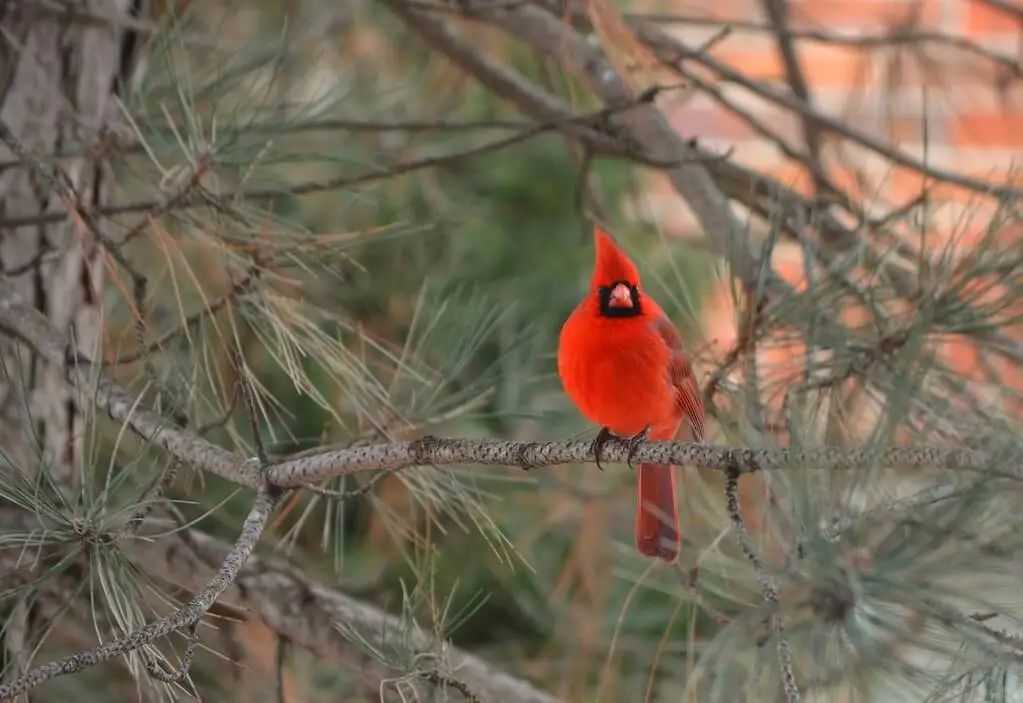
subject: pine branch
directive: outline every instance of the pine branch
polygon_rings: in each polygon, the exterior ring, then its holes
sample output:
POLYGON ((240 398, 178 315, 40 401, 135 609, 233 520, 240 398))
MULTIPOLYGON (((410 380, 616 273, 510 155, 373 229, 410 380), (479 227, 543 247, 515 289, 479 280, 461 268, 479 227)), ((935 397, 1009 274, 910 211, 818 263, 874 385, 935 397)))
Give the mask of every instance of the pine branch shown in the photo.
MULTIPOLYGON (((283 459, 269 466, 268 479, 274 486, 293 487, 338 476, 423 465, 469 464, 511 466, 529 469, 580 462, 595 462, 591 440, 565 440, 542 442, 494 440, 444 439, 427 436, 418 440, 406 442, 397 441, 312 454, 295 460, 283 459)), ((981 472, 990 470, 985 455, 966 449, 911 446, 900 446, 879 450, 875 447, 855 448, 745 448, 679 441, 645 441, 635 445, 632 462, 683 465, 726 473, 734 470, 741 474, 798 467, 845 470, 867 465, 907 470, 940 467, 981 472)), ((611 439, 601 450, 601 462, 629 463, 629 440, 611 439)))
MULTIPOLYGON (((336 476, 424 465, 471 464, 518 466, 524 469, 578 462, 595 462, 591 441, 579 440, 540 442, 425 438, 411 442, 391 442, 334 450, 269 461, 265 480, 278 487, 297 487, 336 476)), ((910 469, 944 467, 1018 479, 1023 478, 1016 466, 1004 470, 992 465, 993 459, 979 452, 962 448, 899 446, 886 449, 804 448, 752 448, 709 445, 700 443, 647 441, 635 446, 633 461, 685 465, 723 472, 751 473, 794 466, 845 469, 866 465, 910 469)), ((172 457, 239 484, 256 488, 264 484, 256 462, 224 449, 179 426, 171 420, 141 406, 140 401, 100 373, 94 401, 116 422, 126 423, 138 436, 167 451, 172 457)), ((24 302, 9 283, 0 282, 0 330, 23 341, 47 362, 67 368, 70 382, 88 388, 96 374, 93 363, 81 355, 66 358, 67 343, 36 310, 24 302)), ((629 463, 629 442, 611 441, 602 451, 603 461, 629 463)))
POLYGON ((0 686, 0 701, 9 699, 55 677, 78 672, 107 660, 136 650, 182 628, 190 627, 198 622, 220 596, 235 580, 239 571, 252 553, 267 523, 275 504, 275 498, 266 490, 260 490, 251 510, 242 527, 241 533, 236 543, 227 553, 215 577, 201 589, 189 603, 170 614, 148 624, 142 628, 94 649, 78 653, 32 669, 8 683, 0 686))
MULTIPOLYGON (((646 94, 590 114, 576 115, 570 112, 526 127, 510 135, 475 146, 437 156, 400 162, 361 173, 274 187, 258 188, 216 194, 205 191, 199 184, 209 167, 209 158, 205 157, 197 162, 190 176, 179 191, 166 198, 113 205, 87 210, 75 200, 70 200, 67 211, 0 218, 0 227, 13 228, 60 222, 74 212, 92 229, 98 229, 95 218, 139 212, 148 214, 126 234, 125 240, 136 237, 152 218, 171 211, 208 205, 225 205, 234 200, 265 200, 282 195, 301 195, 362 185, 414 172, 452 164, 506 148, 555 130, 578 131, 591 142, 601 145, 604 152, 629 158, 652 166, 665 167, 685 161, 713 161, 721 158, 692 154, 676 157, 673 161, 644 157, 636 149, 631 149, 620 140, 603 134, 596 128, 611 115, 652 99, 653 95, 646 94)), ((37 160, 33 160, 45 173, 49 171, 37 160)))
MULTIPOLYGON (((440 675, 453 672, 466 691, 486 701, 517 703, 555 703, 556 698, 536 688, 529 682, 506 673, 476 655, 447 643, 438 642, 432 634, 415 627, 410 630, 407 622, 315 580, 283 560, 253 555, 238 573, 235 583, 220 601, 254 613, 290 645, 307 648, 325 661, 367 676, 374 687, 389 671, 342 635, 338 625, 357 632, 376 648, 393 647, 396 643, 406 642, 414 651, 433 654, 442 645, 446 666, 440 675)), ((174 584, 188 588, 198 587, 209 578, 210 565, 223 561, 228 545, 198 530, 170 530, 174 525, 154 521, 151 526, 153 533, 162 535, 159 539, 135 539, 123 542, 122 546, 135 562, 162 579, 173 573, 174 584)), ((454 680, 439 680, 435 683, 453 687, 454 680)))
POLYGON ((768 616, 772 632, 777 638, 777 645, 783 688, 787 701, 791 703, 800 700, 800 693, 794 671, 793 658, 783 619, 777 611, 779 604, 778 591, 755 551, 752 539, 741 513, 738 491, 739 471, 733 469, 727 473, 725 484, 726 505, 736 537, 745 555, 750 562, 760 586, 765 603, 772 611, 768 616))
MULTIPOLYGON (((667 168, 666 173, 675 188, 692 209, 717 253, 731 260, 733 274, 743 281, 755 281, 756 269, 745 235, 745 229, 731 211, 726 197, 717 186, 703 165, 694 162, 694 151, 675 131, 654 105, 645 105, 624 114, 613 125, 627 143, 636 145, 634 153, 653 155, 676 166, 667 168)), ((497 26, 533 47, 536 52, 556 61, 578 77, 608 106, 632 103, 634 98, 619 74, 598 49, 561 21, 559 17, 531 5, 505 9, 480 0, 466 0, 457 6, 465 15, 497 26)), ((404 0, 382 0, 386 6, 415 31, 498 94, 541 120, 553 108, 564 110, 559 98, 544 100, 542 113, 533 98, 539 90, 532 86, 498 81, 498 68, 475 47, 454 33, 446 24, 404 0)), ((598 153, 609 153, 605 144, 590 141, 598 153)), ((614 149, 620 151, 620 141, 614 149)))
MULTIPOLYGON (((522 120, 404 120, 400 121, 363 119, 324 118, 300 120, 283 124, 276 121, 247 124, 224 125, 223 132, 253 135, 265 134, 270 135, 293 134, 323 131, 343 131, 359 133, 385 133, 389 132, 410 133, 495 131, 520 130, 529 128, 532 123, 522 120)), ((95 142, 80 144, 77 150, 68 150, 46 155, 42 160, 49 161, 81 158, 91 153, 124 155, 145 152, 144 144, 136 137, 117 137, 107 135, 95 142)), ((0 171, 26 166, 20 159, 0 161, 0 171)))
POLYGON ((198 621, 188 627, 187 642, 185 650, 182 657, 181 664, 176 670, 166 671, 154 661, 146 662, 146 668, 148 674, 159 681, 166 683, 179 683, 187 677, 199 639, 197 629, 198 621))
MULTIPOLYGON (((107 377, 100 374, 93 398, 96 405, 107 413, 112 420, 126 424, 140 437, 165 450, 174 457, 188 464, 248 487, 259 488, 262 482, 254 465, 178 426, 171 420, 141 406, 139 398, 134 397, 107 377)), ((69 340, 57 332, 37 310, 22 299, 10 282, 0 280, 0 329, 25 343, 47 363, 67 369, 69 383, 82 388, 90 388, 93 384, 96 370, 93 363, 82 355, 69 352, 69 340)))
MULTIPOLYGON (((288 195, 297 196, 336 190, 370 183, 417 171, 451 164, 507 148, 555 130, 579 131, 590 141, 600 145, 604 153, 624 156, 652 166, 663 167, 688 161, 693 162, 719 160, 721 156, 694 154, 678 155, 671 159, 656 158, 630 148, 620 140, 603 134, 597 128, 609 115, 649 101, 654 96, 646 94, 635 99, 588 114, 566 114, 531 125, 508 136, 455 152, 405 161, 371 169, 359 174, 339 176, 335 178, 311 180, 278 187, 246 189, 218 194, 209 193, 201 189, 200 180, 208 168, 201 159, 184 187, 170 197, 104 206, 90 210, 76 203, 70 210, 83 219, 90 229, 94 228, 96 218, 145 211, 147 216, 129 231, 127 239, 136 237, 153 217, 175 210, 200 206, 204 204, 224 205, 237 200, 263 200, 288 195)), ((61 222, 70 215, 66 211, 0 218, 0 227, 9 229, 61 222)))
POLYGON ((176 337, 190 329, 202 321, 216 315, 219 311, 245 293, 259 280, 261 272, 260 267, 252 266, 242 278, 232 284, 226 292, 203 308, 185 318, 181 323, 166 331, 158 338, 144 345, 141 349, 121 355, 105 364, 110 365, 118 365, 134 363, 163 348, 176 337))

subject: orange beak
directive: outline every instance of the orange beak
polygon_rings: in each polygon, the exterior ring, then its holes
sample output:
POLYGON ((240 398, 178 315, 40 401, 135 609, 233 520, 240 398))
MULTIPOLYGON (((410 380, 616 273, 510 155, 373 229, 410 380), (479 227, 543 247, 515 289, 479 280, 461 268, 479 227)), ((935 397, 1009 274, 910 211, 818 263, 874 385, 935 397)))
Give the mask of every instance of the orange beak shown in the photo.
POLYGON ((631 291, 628 286, 623 283, 617 283, 611 291, 608 302, 608 307, 613 308, 633 308, 633 301, 631 291))

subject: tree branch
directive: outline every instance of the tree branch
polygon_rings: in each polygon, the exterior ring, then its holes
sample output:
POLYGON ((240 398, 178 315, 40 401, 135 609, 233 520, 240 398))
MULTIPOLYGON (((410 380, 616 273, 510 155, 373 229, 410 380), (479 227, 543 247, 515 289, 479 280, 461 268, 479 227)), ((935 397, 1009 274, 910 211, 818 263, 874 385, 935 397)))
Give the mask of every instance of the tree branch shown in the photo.
POLYGON ((97 387, 91 399, 115 421, 126 424, 139 436, 162 448, 175 457, 191 465, 245 486, 258 488, 262 483, 255 466, 246 460, 175 425, 171 420, 141 406, 140 399, 133 396, 102 374, 97 377, 93 362, 81 355, 68 355, 69 341, 57 332, 39 312, 20 297, 11 283, 0 280, 0 329, 24 342, 47 363, 67 369, 68 382, 79 388, 91 388, 94 381, 97 387))
MULTIPOLYGON (((675 188, 694 212, 716 253, 729 259, 734 275, 745 283, 754 284, 757 268, 749 250, 744 228, 732 212, 727 198, 716 185, 705 167, 692 161, 694 152, 671 127, 654 105, 644 105, 625 113, 614 123, 628 142, 634 143, 639 154, 656 155, 665 162, 678 164, 665 170, 675 188)), ((537 52, 558 62, 582 80, 607 105, 613 106, 634 101, 631 92, 617 72, 599 51, 557 17, 532 5, 507 8, 476 0, 466 0, 458 6, 467 17, 485 21, 501 28, 533 47, 537 52)), ((435 37, 454 35, 443 23, 423 12, 414 10, 407 0, 381 0, 385 5, 403 19, 409 27, 421 34, 486 85, 490 85, 492 67, 484 63, 476 49, 462 41, 457 44, 441 41, 435 37)), ((515 91, 498 92, 532 114, 538 109, 523 97, 535 93, 533 86, 517 86, 515 91)), ((608 152, 598 144, 593 144, 602 153, 608 152)))
MULTIPOLYGON (((466 464, 516 466, 528 469, 578 462, 594 462, 591 440, 565 440, 542 442, 494 440, 444 439, 427 436, 411 442, 396 441, 317 453, 292 460, 284 459, 271 465, 267 478, 274 486, 293 487, 337 476, 422 465, 466 464)), ((875 448, 794 448, 788 447, 754 448, 734 447, 682 441, 647 441, 636 444, 632 456, 633 463, 653 463, 691 466, 726 473, 735 470, 742 474, 800 466, 843 470, 871 464, 884 468, 915 469, 943 467, 950 469, 984 472, 990 469, 987 457, 973 450, 918 446, 897 446, 879 451, 875 448)), ((630 454, 629 440, 611 439, 600 449, 603 462, 628 463, 630 454)))
MULTIPOLYGON (((1018 76, 1023 74, 1023 64, 1015 57, 994 50, 963 37, 942 32, 922 30, 912 26, 901 25, 892 27, 886 32, 874 34, 859 32, 845 34, 804 27, 798 28, 787 28, 785 33, 790 39, 834 45, 858 49, 870 49, 929 43, 947 45, 991 61, 1018 76)), ((734 18, 725 19, 676 13, 652 13, 626 13, 625 17, 631 20, 649 22, 660 25, 676 24, 711 27, 725 27, 737 30, 772 33, 776 31, 772 24, 734 18)))
MULTIPOLYGON (((276 487, 299 487, 335 476, 432 464, 478 464, 532 467, 595 461, 591 442, 583 440, 540 442, 424 438, 411 442, 391 442, 327 451, 271 461, 264 479, 276 487)), ((945 467, 1021 479, 1022 475, 994 470, 987 456, 969 449, 908 446, 892 447, 885 450, 830 448, 742 448, 683 442, 644 442, 635 447, 634 461, 692 466, 724 472, 737 468, 743 474, 795 465, 848 468, 874 463, 879 466, 908 468, 945 467)), ((259 488, 264 482, 257 463, 219 447, 141 405, 140 401, 100 373, 94 398, 113 420, 127 424, 135 433, 184 462, 244 486, 259 488)), ((71 382, 87 388, 98 371, 91 362, 80 355, 70 360, 65 357, 66 342, 35 309, 23 302, 11 285, 0 281, 0 329, 25 342, 47 362, 68 368, 71 382)), ((628 463, 630 445, 625 441, 611 441, 601 450, 604 461, 628 463)))
POLYGON ((189 627, 198 622, 230 584, 234 582, 240 570, 252 553, 266 525, 275 504, 275 500, 266 489, 259 491, 253 506, 242 527, 241 533, 236 543, 226 554, 215 576, 184 606, 166 616, 151 622, 142 628, 90 651, 78 653, 32 669, 8 683, 0 686, 0 700, 7 700, 52 678, 77 672, 112 658, 138 649, 182 628, 189 627))
MULTIPOLYGON (((261 200, 288 195, 297 196, 335 190, 374 182, 417 171, 455 163, 466 159, 501 150, 554 130, 581 134, 590 143, 598 145, 605 154, 621 156, 656 167, 664 167, 685 161, 712 161, 721 157, 692 153, 663 160, 644 155, 641 151, 623 146, 622 140, 611 137, 589 125, 601 122, 614 112, 625 111, 650 99, 645 96, 588 114, 560 113, 553 118, 546 118, 511 135, 460 151, 401 162, 371 169, 359 174, 307 181, 271 188, 258 188, 214 194, 202 190, 199 183, 207 167, 200 162, 182 190, 168 198, 152 199, 106 206, 89 210, 79 207, 75 211, 89 223, 97 216, 111 216, 143 211, 149 213, 127 233, 126 239, 136 237, 152 218, 175 209, 196 207, 206 204, 227 204, 234 200, 261 200)), ((59 211, 0 218, 0 228, 14 228, 61 222, 69 216, 67 211, 59 211)))
POLYGON ((800 700, 800 694, 794 671, 792 651, 785 630, 783 617, 776 611, 779 605, 779 596, 776 586, 754 550, 753 542, 741 513, 738 491, 738 479, 740 474, 739 470, 730 470, 726 476, 725 485, 726 506, 731 520, 734 532, 743 552, 752 565, 765 602, 772 611, 768 616, 772 632, 777 638, 777 646, 783 687, 788 703, 800 700))
POLYGON ((953 184, 982 195, 1002 198, 1023 196, 1023 190, 1006 183, 992 183, 968 177, 958 172, 935 167, 875 137, 815 109, 796 96, 787 94, 765 83, 752 79, 735 69, 703 52, 694 51, 679 40, 646 23, 636 23, 635 27, 640 36, 668 63, 672 65, 684 60, 691 60, 701 64, 729 82, 739 85, 760 97, 792 111, 824 130, 831 132, 880 155, 899 165, 940 181, 953 184))
MULTIPOLYGON (((276 135, 323 131, 344 131, 360 133, 396 132, 413 133, 523 130, 531 126, 530 122, 522 120, 404 120, 400 121, 338 118, 330 118, 299 120, 283 123, 274 121, 251 124, 232 124, 219 127, 224 133, 240 133, 250 135, 276 135)), ((45 155, 43 161, 83 158, 91 153, 108 154, 128 154, 139 153, 145 150, 142 142, 136 137, 118 137, 108 135, 92 143, 81 143, 78 148, 45 155)), ((20 159, 0 160, 0 172, 25 165, 20 159)))
MULTIPOLYGON (((808 106, 812 105, 810 89, 802 70, 795 46, 788 31, 788 0, 763 0, 764 9, 773 26, 779 53, 782 58, 788 80, 793 93, 808 106)), ((816 181, 816 174, 824 171, 822 156, 822 138, 817 123, 804 117, 801 122, 805 141, 816 168, 812 169, 816 181)))
MULTIPOLYGON (((523 112, 540 121, 563 120, 574 112, 571 108, 558 97, 537 87, 528 79, 502 63, 489 57, 443 22, 425 13, 415 11, 412 3, 401 0, 383 0, 384 4, 408 26, 422 36, 427 43, 442 53, 498 96, 510 102, 523 112)), ((592 129, 586 130, 575 128, 566 132, 587 142, 598 145, 603 153, 612 153, 621 149, 618 141, 592 129)))
MULTIPOLYGON (((357 632, 376 648, 385 649, 403 642, 418 652, 435 652, 441 645, 446 655, 445 668, 484 700, 514 703, 554 703, 555 698, 539 690, 527 681, 509 675, 483 659, 446 643, 437 642, 432 635, 418 628, 409 631, 408 623, 377 608, 317 582, 282 560, 254 556, 239 570, 234 585, 221 597, 221 602, 257 614, 266 624, 291 644, 307 648, 323 659, 362 673, 376 682, 385 677, 389 671, 344 637, 337 625, 357 632)), ((135 539, 123 541, 121 546, 135 562, 154 575, 166 580, 173 573, 173 583, 189 588, 200 587, 209 577, 210 565, 223 561, 227 546, 217 539, 195 529, 175 531, 157 539, 135 539)), ((152 525, 154 532, 167 533, 155 520, 152 525)))
POLYGON ((253 264, 242 278, 232 284, 228 290, 208 305, 188 316, 179 324, 163 333, 158 338, 147 343, 140 349, 122 354, 111 360, 103 363, 106 365, 118 365, 134 363, 143 359, 149 354, 153 353, 162 348, 176 337, 206 319, 211 318, 227 305, 246 292, 260 277, 261 269, 253 264))

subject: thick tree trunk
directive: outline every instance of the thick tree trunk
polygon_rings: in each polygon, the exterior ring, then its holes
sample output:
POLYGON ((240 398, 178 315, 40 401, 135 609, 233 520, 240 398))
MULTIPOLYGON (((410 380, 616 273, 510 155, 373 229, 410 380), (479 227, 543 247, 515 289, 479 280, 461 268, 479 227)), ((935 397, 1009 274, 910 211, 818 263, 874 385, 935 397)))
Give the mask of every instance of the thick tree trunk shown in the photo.
MULTIPOLYGON (((132 58, 134 37, 105 23, 73 18, 70 14, 43 10, 31 0, 0 0, 0 119, 29 153, 43 158, 60 152, 83 149, 101 136, 116 111, 115 96, 120 78, 126 75, 132 58)), ((71 217, 63 223, 0 229, 0 265, 4 276, 56 326, 70 335, 79 352, 97 356, 102 338, 101 282, 103 275, 103 253, 93 234, 71 217)), ((41 362, 9 338, 0 338, 0 451, 29 472, 46 468, 69 497, 75 495, 85 458, 86 418, 59 369, 41 362)), ((0 170, 0 216, 30 216, 56 206, 59 198, 39 176, 23 165, 0 170)), ((27 668, 37 636, 37 625, 52 597, 44 597, 31 606, 26 598, 19 598, 8 612, 3 654, 11 658, 16 671, 27 668)), ((87 157, 60 162, 85 206, 100 205, 106 191, 104 164, 87 157)), ((137 0, 84 0, 68 3, 69 9, 94 17, 109 17, 140 8, 137 0)), ((14 156, 0 144, 0 158, 8 162, 14 156)))
MULTIPOLYGON (((79 16, 44 10, 30 0, 0 3, 0 118, 30 153, 42 157, 62 151, 82 150, 100 138, 117 111, 115 99, 119 79, 127 74, 134 38, 123 30, 94 19, 138 11, 137 0, 81 0, 69 3, 79 16)), ((92 233, 72 219, 56 224, 0 229, 0 264, 22 294, 44 313, 53 324, 72 336, 79 351, 90 356, 98 354, 102 333, 101 285, 105 255, 92 233)), ((0 444, 12 459, 29 468, 46 463, 60 485, 73 491, 82 467, 85 419, 57 369, 38 362, 22 350, 16 357, 14 343, 0 340, 0 355, 6 372, 0 375, 0 444)), ((13 167, 0 171, 0 215, 29 216, 55 206, 59 196, 26 167, 13 167)), ((107 191, 105 166, 88 156, 60 162, 86 206, 99 205, 107 191)), ((5 160, 14 157, 2 145, 5 160)))

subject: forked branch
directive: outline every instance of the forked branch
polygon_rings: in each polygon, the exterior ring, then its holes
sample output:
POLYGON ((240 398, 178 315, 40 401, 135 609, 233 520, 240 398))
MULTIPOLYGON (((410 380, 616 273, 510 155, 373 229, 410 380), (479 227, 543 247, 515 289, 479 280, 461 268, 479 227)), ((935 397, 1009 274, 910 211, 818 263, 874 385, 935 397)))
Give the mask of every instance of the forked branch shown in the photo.
POLYGON ((107 660, 136 650, 178 630, 195 625, 235 580, 241 568, 249 558, 262 534, 275 505, 275 499, 268 490, 259 490, 254 504, 244 523, 238 540, 225 557, 215 577, 200 590, 191 601, 168 615, 151 622, 142 628, 92 650, 77 653, 32 669, 8 683, 0 686, 0 700, 7 700, 52 678, 77 672, 107 660))

